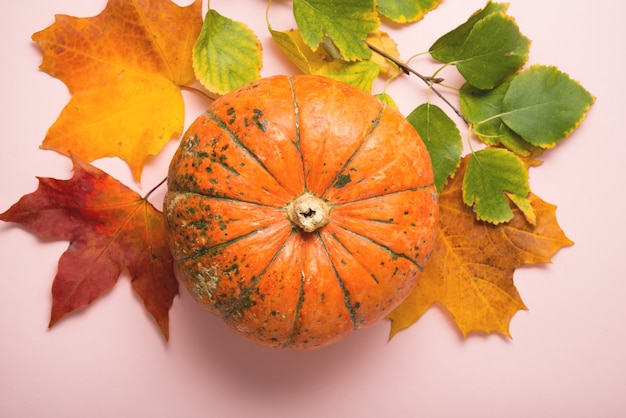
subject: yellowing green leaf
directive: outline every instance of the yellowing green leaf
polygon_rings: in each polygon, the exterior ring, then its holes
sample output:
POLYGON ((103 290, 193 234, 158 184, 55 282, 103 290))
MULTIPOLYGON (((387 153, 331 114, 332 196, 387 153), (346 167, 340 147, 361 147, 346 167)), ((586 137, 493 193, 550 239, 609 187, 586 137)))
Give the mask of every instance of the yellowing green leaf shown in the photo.
POLYGON ((399 108, 397 104, 394 100, 389 94, 385 93, 381 93, 374 95, 384 104, 390 106, 397 110, 399 110, 399 108))
MULTIPOLYGON (((523 202, 530 192, 527 169, 521 159, 509 151, 497 148, 488 148, 473 153, 469 158, 463 184, 463 199, 466 204, 473 207, 478 219, 496 224, 509 221, 513 216, 506 194, 515 195, 519 201, 523 202)), ((526 211, 528 207, 524 202, 523 207, 526 211)))
POLYGON ((521 156, 529 156, 539 154, 543 150, 526 141, 509 128, 501 119, 502 109, 502 101, 510 84, 510 80, 505 82, 490 90, 482 90, 465 83, 459 91, 461 110, 466 119, 470 122, 471 131, 483 142, 490 145, 502 145, 521 156))
POLYGON ((442 62, 450 62, 455 61, 461 49, 464 45, 470 33, 478 22, 490 15, 494 13, 505 13, 508 8, 508 4, 504 3, 493 3, 490 0, 484 8, 475 12, 468 20, 451 31, 445 34, 436 40, 430 48, 429 51, 434 58, 442 62))
POLYGON ((455 64, 462 76, 471 84, 481 89, 490 89, 501 83, 510 75, 522 67, 528 58, 530 41, 520 33, 518 26, 512 18, 502 13, 493 13, 476 23, 470 32, 464 44, 457 52, 453 60, 447 62, 455 64))
POLYGON ((294 15, 303 40, 314 51, 327 37, 339 51, 344 60, 351 61, 369 58, 370 52, 365 43, 366 35, 378 28, 380 23, 376 10, 374 0, 344 0, 340 2, 333 2, 325 0, 293 0, 293 7, 294 15))
POLYGON ((372 85, 379 73, 380 67, 375 63, 368 61, 347 62, 342 60, 334 60, 322 50, 313 51, 302 39, 298 30, 276 31, 270 28, 270 32, 274 40, 279 47, 287 56, 303 73, 308 74, 322 75, 331 78, 353 85, 367 91, 371 91, 372 85))
POLYGON ((397 23, 405 23, 418 21, 423 18, 425 14, 437 7, 443 0, 377 0, 378 9, 381 14, 391 20, 397 23))
POLYGON ((262 45, 252 30, 244 24, 223 16, 214 10, 208 10, 200 34, 193 49, 193 64, 196 76, 203 86, 213 93, 225 94, 245 84, 260 78, 260 69, 262 65, 262 45))
POLYGON ((418 106, 406 118, 418 132, 425 144, 431 157, 434 172, 435 182, 438 192, 441 192, 449 176, 453 174, 457 168, 460 162, 463 147, 460 133, 455 123, 449 118, 445 112, 438 107, 429 103, 418 106))
POLYGON ((555 67, 534 65, 514 77, 502 101, 501 118, 506 125, 527 141, 542 148, 550 148, 554 146, 562 139, 568 136, 583 120, 587 111, 596 99, 578 83, 555 67))
POLYGON ((440 194, 439 203, 440 210, 439 231, 434 250, 417 285, 409 297, 388 316, 391 321, 391 337, 401 330, 411 326, 432 305, 439 304, 449 311, 454 321, 464 336, 477 331, 488 333, 496 332, 509 337, 509 323, 515 313, 526 308, 513 281, 513 273, 521 266, 549 262, 553 254, 563 247, 573 244, 559 227, 555 214, 556 207, 531 194, 527 197, 536 214, 536 225, 530 224, 517 208, 512 208, 513 216, 509 223, 495 225, 477 220, 472 210, 463 202, 462 189, 468 157, 466 157, 455 175, 440 194))

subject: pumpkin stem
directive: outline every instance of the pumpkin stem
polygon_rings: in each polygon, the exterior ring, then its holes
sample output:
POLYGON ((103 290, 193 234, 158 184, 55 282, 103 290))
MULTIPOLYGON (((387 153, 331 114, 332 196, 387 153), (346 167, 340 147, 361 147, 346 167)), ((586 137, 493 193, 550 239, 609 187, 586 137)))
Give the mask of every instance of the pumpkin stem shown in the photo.
POLYGON ((289 218, 293 224, 306 232, 312 232, 320 228, 329 223, 329 217, 331 206, 328 202, 308 192, 306 192, 299 197, 288 204, 286 210, 289 218))

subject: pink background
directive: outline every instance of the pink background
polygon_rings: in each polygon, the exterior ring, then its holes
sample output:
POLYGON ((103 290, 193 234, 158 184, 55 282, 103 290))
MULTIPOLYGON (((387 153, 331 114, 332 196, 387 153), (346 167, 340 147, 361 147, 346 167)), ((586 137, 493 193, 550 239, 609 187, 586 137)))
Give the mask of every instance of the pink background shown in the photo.
MULTIPOLYGON (((305 352, 275 351, 257 347, 231 334, 219 320, 204 313, 184 290, 171 309, 171 340, 167 344, 134 295, 125 273, 115 288, 87 309, 75 314, 47 330, 50 306, 50 288, 57 261, 68 243, 43 241, 18 227, 0 223, 0 416, 8 418, 26 417, 402 417, 424 416, 431 417, 626 417, 626 279, 623 240, 626 235, 624 108, 626 93, 623 82, 626 3, 616 1, 593 4, 568 0, 510 0, 510 13, 532 41, 530 63, 555 64, 580 82, 598 98, 582 127, 554 151, 544 154, 544 166, 531 170, 531 187, 543 199, 558 205, 558 221, 576 245, 557 254, 550 265, 519 269, 514 281, 530 311, 517 313, 510 326, 513 339, 475 334, 464 340, 442 309, 432 309, 412 327, 387 342, 389 324, 386 320, 326 349, 305 352)), ((38 150, 39 144, 69 98, 65 85, 38 70, 41 56, 29 35, 52 24, 55 13, 92 17, 104 8, 105 0, 32 0, 4 2, 0 16, 2 152, 0 156, 0 212, 37 187, 35 176, 70 178, 70 161, 50 151, 38 150)), ((404 58, 425 50, 440 35, 460 23, 486 3, 482 0, 448 0, 422 22, 393 32, 404 58)), ((265 0, 214 0, 211 5, 223 14, 248 23, 265 43, 263 75, 296 72, 270 43, 264 20, 265 0)), ((142 187, 134 183, 125 164, 112 158, 94 163, 144 194, 163 177, 177 142, 173 141, 144 171, 142 187)), ((424 101, 424 90, 415 79, 393 82, 389 90, 405 114, 424 101)), ((288 2, 276 1, 270 16, 275 29, 292 28, 288 2)), ((188 124, 201 110, 199 102, 189 95, 188 124)), ((433 71, 430 60, 421 57, 412 64, 423 72, 433 71)), ((446 72, 449 82, 457 81, 453 72, 446 72)))

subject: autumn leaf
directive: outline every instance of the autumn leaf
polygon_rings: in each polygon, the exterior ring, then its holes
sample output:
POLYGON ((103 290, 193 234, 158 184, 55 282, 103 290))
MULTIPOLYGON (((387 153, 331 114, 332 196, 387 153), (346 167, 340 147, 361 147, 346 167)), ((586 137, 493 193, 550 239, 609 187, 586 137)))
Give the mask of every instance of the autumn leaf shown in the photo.
POLYGON ((251 29, 244 24, 220 15, 217 11, 211 9, 207 12, 200 35, 193 48, 193 64, 197 79, 210 91, 221 95, 229 92, 244 84, 251 82, 261 77, 260 70, 262 63, 262 44, 251 29))
POLYGON ((506 224, 494 225, 477 220, 473 211, 463 201, 462 185, 468 161, 465 157, 455 176, 448 184, 440 196, 440 220, 438 236, 433 253, 417 286, 405 301, 388 316, 391 321, 391 337, 401 330, 410 326, 429 308, 436 303, 444 306, 449 311, 464 337, 473 331, 494 332, 509 336, 509 323, 515 313, 526 308, 513 282, 513 275, 516 268, 526 265, 550 262, 551 256, 561 248, 573 244, 565 235, 558 225, 555 214, 556 207, 531 194, 529 198, 536 214, 536 225, 529 224, 522 213, 514 207, 514 218, 506 224))
POLYGON ((472 207, 478 219, 496 224, 509 221, 514 216, 506 197, 513 197, 512 201, 526 208, 529 206, 527 201, 530 190, 528 179, 528 172, 523 160, 510 151, 499 148, 488 148, 475 152, 467 157, 467 165, 463 181, 463 199, 466 204, 472 207))
POLYGON ((133 290, 142 298, 146 308, 155 319, 167 340, 169 335, 168 312, 174 297, 178 292, 178 284, 173 272, 172 259, 167 242, 163 215, 146 200, 102 171, 81 161, 72 154, 74 168, 73 177, 67 181, 40 177, 38 190, 24 196, 6 212, 0 214, 0 220, 20 224, 41 237, 70 240, 69 248, 59 259, 58 271, 52 286, 53 301, 50 326, 72 311, 86 306, 114 286, 121 272, 125 269, 129 270, 133 290))
POLYGON ((323 48, 313 50, 307 45, 303 41, 298 30, 293 30, 281 31, 273 30, 268 24, 268 28, 274 41, 287 57, 305 74, 312 74, 324 76, 338 80, 370 92, 374 81, 379 74, 380 70, 380 66, 374 62, 370 61, 359 61, 349 62, 331 58, 323 48))
POLYGON ((378 9, 381 14, 393 21, 397 23, 403 23, 414 22, 423 18, 425 14, 434 9, 443 1, 441 0, 377 0, 378 9))
MULTIPOLYGON (((379 50, 383 51, 386 54, 399 60, 399 52, 396 44, 387 33, 379 30, 376 30, 367 36, 366 41, 368 45, 372 45, 379 50)), ((403 73, 403 71, 395 64, 383 56, 376 52, 373 52, 369 60, 380 66, 380 75, 389 78, 393 78, 403 73)))
POLYGON ((380 22, 375 6, 374 0, 345 0, 341 2, 330 2, 326 0, 293 0, 293 12, 304 43, 312 49, 316 49, 323 42, 329 52, 335 48, 343 60, 350 61, 369 58, 371 53, 364 42, 368 34, 378 28, 380 22))
POLYGON ((170 139, 181 134, 184 121, 184 102, 179 87, 194 81, 191 52, 202 25, 201 0, 197 0, 189 6, 181 7, 168 0, 110 0, 103 12, 95 17, 79 18, 59 14, 51 26, 33 35, 33 39, 43 50, 41 69, 64 82, 73 96, 56 121, 50 128, 41 146, 67 155, 70 150, 88 162, 104 157, 119 157, 128 163, 135 178, 140 179, 143 164, 148 156, 157 154, 170 139))

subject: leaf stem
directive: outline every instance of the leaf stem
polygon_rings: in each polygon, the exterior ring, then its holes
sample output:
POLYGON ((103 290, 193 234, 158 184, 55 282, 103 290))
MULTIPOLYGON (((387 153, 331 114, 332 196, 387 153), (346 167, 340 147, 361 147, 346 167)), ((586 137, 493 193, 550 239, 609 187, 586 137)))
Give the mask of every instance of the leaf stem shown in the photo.
POLYGON ((147 193, 142 199, 147 201, 151 194, 155 191, 167 181, 167 177, 166 177, 162 180, 147 193))
POLYGON ((386 53, 385 52, 366 42, 366 45, 373 51, 381 55, 399 67, 404 73, 408 75, 412 74, 415 75, 428 85, 431 90, 445 103, 454 111, 457 116, 465 122, 469 127, 470 123, 466 117, 435 88, 434 84, 441 84, 445 79, 438 77, 429 77, 421 74, 409 66, 386 53))
POLYGON ((219 98, 220 96, 201 89, 200 89, 186 85, 177 86, 182 90, 190 91, 191 92, 199 95, 211 101, 213 101, 219 98))

